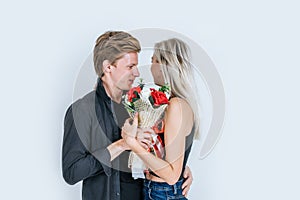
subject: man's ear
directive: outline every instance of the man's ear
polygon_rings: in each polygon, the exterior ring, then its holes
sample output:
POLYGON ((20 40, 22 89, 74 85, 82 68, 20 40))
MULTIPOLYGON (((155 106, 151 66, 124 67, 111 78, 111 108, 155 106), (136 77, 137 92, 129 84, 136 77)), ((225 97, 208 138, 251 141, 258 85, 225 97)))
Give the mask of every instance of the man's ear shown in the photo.
POLYGON ((110 62, 108 60, 104 60, 102 65, 103 73, 110 73, 110 67, 111 69, 110 65, 110 62))

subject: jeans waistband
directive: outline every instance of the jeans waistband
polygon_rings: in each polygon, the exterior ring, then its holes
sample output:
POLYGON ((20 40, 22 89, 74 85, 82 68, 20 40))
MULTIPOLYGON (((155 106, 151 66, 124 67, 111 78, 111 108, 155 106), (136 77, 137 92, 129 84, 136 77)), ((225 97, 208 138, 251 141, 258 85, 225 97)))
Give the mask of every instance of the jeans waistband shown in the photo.
POLYGON ((183 179, 179 180, 178 182, 173 185, 169 185, 168 183, 164 182, 157 182, 145 179, 144 182, 144 186, 155 190, 172 191, 174 190, 177 191, 177 189, 181 189, 182 183, 183 183, 183 179))

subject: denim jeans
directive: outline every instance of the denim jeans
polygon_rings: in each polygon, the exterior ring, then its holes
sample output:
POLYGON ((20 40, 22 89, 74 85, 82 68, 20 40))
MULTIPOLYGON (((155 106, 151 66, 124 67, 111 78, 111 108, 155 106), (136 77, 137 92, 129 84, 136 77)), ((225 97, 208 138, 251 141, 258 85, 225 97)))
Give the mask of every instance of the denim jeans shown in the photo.
POLYGON ((172 185, 170 185, 164 182, 156 182, 145 179, 144 182, 144 200, 169 200, 173 199, 184 200, 188 200, 182 194, 182 190, 181 185, 182 187, 183 180, 179 180, 176 184, 172 185))

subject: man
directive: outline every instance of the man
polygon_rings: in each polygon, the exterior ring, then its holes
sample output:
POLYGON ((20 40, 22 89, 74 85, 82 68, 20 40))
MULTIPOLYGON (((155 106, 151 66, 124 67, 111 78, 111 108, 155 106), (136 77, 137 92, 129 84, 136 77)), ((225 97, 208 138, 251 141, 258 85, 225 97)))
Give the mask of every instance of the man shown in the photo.
MULTIPOLYGON (((136 200, 143 199, 142 193, 143 183, 142 179, 134 180, 131 176, 130 170, 127 166, 129 148, 126 143, 121 137, 121 132, 120 127, 128 116, 121 103, 120 105, 123 92, 131 88, 135 78, 139 76, 138 66, 138 54, 141 49, 140 45, 137 39, 125 32, 119 31, 110 31, 103 34, 97 39, 94 51, 94 64, 95 70, 98 76, 98 81, 96 89, 72 104, 68 109, 66 113, 64 125, 64 134, 62 156, 63 177, 68 184, 75 184, 83 179, 82 192, 82 199, 87 200, 136 200)), ((145 133, 140 133, 139 137, 141 143, 146 143, 149 136, 145 133)), ((192 179, 190 174, 190 178, 185 183, 186 191, 188 190, 192 179)))

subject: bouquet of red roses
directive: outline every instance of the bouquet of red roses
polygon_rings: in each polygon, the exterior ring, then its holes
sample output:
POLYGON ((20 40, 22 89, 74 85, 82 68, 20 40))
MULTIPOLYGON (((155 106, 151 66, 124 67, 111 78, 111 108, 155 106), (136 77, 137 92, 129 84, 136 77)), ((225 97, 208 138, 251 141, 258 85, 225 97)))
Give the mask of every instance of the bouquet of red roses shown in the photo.
MULTIPOLYGON (((123 103, 130 116, 133 118, 136 112, 139 112, 138 128, 153 128, 161 118, 167 106, 169 101, 170 91, 170 86, 166 85, 159 87, 156 85, 145 84, 141 81, 138 86, 132 88, 128 91, 124 97, 123 103)), ((134 178, 144 178, 144 174, 143 171, 147 168, 142 161, 135 153, 131 152, 129 157, 128 166, 132 169, 132 173, 134 178)), ((152 136, 152 147, 148 149, 153 154, 162 158, 164 155, 164 151, 162 142, 159 136, 156 134, 152 136)))

